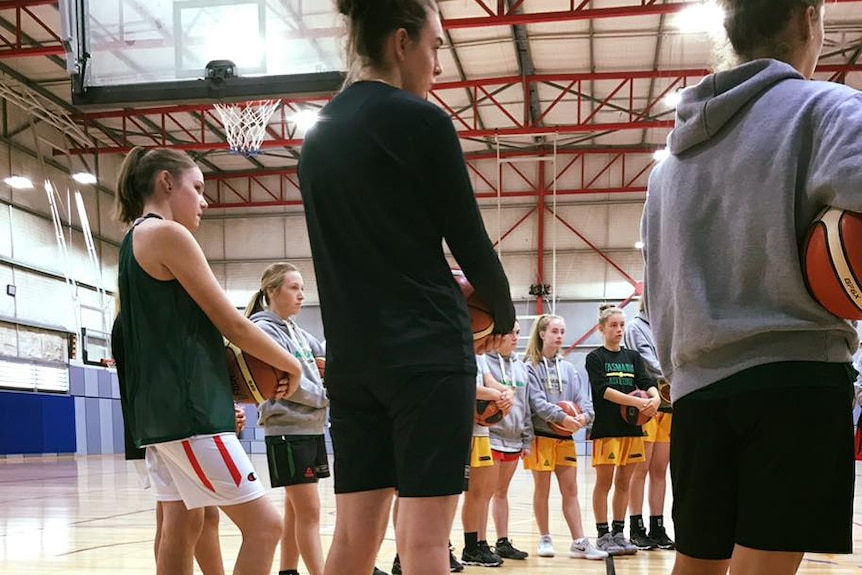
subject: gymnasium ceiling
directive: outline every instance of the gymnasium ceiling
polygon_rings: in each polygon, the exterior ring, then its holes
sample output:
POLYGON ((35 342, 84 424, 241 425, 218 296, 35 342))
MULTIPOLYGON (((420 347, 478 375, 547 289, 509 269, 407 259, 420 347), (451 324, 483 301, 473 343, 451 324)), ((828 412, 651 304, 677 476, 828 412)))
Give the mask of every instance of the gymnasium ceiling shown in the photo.
MULTIPOLYGON (((540 202, 552 191, 562 198, 642 198, 649 172, 672 124, 673 108, 665 97, 700 81, 716 60, 710 29, 718 24, 713 7, 697 2, 602 0, 440 0, 447 42, 440 55, 444 71, 430 99, 451 114, 460 135, 478 197, 540 202), (553 169, 538 169, 536 157, 555 160, 553 169)), ((5 99, 2 138, 32 148, 31 121, 22 109, 35 113, 35 123, 48 123, 64 135, 39 151, 91 169, 114 164, 133 145, 177 146, 195 154, 208 177, 208 196, 214 207, 249 208, 299 205, 295 168, 303 137, 297 113, 322 107, 336 86, 312 93, 282 94, 282 105, 270 121, 260 155, 250 158, 228 154, 223 130, 210 102, 156 102, 118 105, 74 105, 56 0, 0 0, 0 93, 5 99)), ((816 77, 862 87, 862 0, 833 0, 827 4, 826 43, 816 77)), ((292 4, 332 12, 327 0, 266 0, 267 9, 285 12, 292 4)), ((142 0, 89 0, 135 10, 145 19, 149 5, 142 0)), ((134 57, 123 59, 122 36, 118 36, 115 56, 136 74, 134 57)))

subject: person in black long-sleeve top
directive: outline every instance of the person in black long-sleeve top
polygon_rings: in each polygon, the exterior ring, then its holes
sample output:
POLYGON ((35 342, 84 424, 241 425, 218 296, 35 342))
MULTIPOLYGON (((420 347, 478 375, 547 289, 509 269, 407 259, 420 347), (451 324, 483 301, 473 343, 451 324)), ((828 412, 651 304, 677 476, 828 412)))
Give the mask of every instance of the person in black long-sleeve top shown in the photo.
POLYGON ((593 506, 599 537, 596 546, 612 555, 636 553, 638 548, 624 537, 623 531, 631 478, 636 465, 645 459, 642 426, 630 424, 620 416, 620 405, 635 407, 645 416, 652 417, 661 403, 655 383, 646 370, 643 359, 638 352, 621 346, 625 328, 625 316, 623 310, 615 306, 605 304, 599 307, 599 329, 604 344, 588 354, 585 363, 591 385, 595 415, 591 436, 593 441, 593 466, 597 472, 593 496, 593 506), (612 528, 607 525, 608 497, 612 485, 614 489, 612 508, 612 528), (638 398, 630 394, 638 389, 645 391, 649 398, 638 398))
MULTIPOLYGON (((396 488, 401 500, 395 533, 403 571, 415 575, 448 573, 448 538, 458 494, 463 490, 469 455, 475 397, 476 352, 485 352, 487 345, 474 346, 466 304, 443 253, 443 239, 481 299, 492 309, 496 334, 511 332, 515 318, 508 282, 481 219, 452 120, 441 109, 425 100, 436 75, 441 74, 437 53, 444 40, 436 3, 430 0, 338 0, 339 10, 349 18, 354 61, 352 82, 321 111, 318 124, 306 134, 298 170, 327 342, 327 389, 330 398, 337 514, 335 533, 325 573, 370 572, 385 529, 391 498, 396 488)), ((495 347, 502 337, 495 335, 490 343, 495 347)))

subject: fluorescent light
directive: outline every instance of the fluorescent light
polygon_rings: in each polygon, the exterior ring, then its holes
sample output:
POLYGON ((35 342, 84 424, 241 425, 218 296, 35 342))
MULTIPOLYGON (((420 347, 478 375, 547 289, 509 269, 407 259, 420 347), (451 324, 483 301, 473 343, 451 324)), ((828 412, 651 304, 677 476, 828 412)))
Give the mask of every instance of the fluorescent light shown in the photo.
POLYGON ((16 175, 12 175, 4 179, 4 182, 11 187, 15 189, 31 189, 33 185, 32 181, 28 178, 21 176, 16 175))
POLYGON ((637 241, 636 243, 635 241, 634 247, 637 249, 641 249, 644 247, 644 243, 641 241, 637 241))
POLYGON ((717 5, 714 0, 707 0, 695 3, 692 3, 686 8, 680 11, 673 20, 675 26, 685 33, 707 33, 720 36, 724 34, 724 30, 723 26, 725 14, 723 9, 717 5))
POLYGON ((96 176, 88 172, 78 172, 72 175, 72 177, 75 181, 81 184, 88 185, 96 184, 98 180, 96 176))
POLYGON ((660 162, 666 159, 670 156, 670 151, 666 148, 662 148, 654 151, 653 157, 655 161, 660 162))
POLYGON ((681 100, 681 90, 675 90, 666 95, 663 100, 664 104, 670 108, 676 108, 681 100))
POLYGON ((306 109, 300 111, 293 115, 292 119, 299 130, 305 132, 312 128, 317 122, 319 118, 319 114, 317 110, 310 109, 306 109))

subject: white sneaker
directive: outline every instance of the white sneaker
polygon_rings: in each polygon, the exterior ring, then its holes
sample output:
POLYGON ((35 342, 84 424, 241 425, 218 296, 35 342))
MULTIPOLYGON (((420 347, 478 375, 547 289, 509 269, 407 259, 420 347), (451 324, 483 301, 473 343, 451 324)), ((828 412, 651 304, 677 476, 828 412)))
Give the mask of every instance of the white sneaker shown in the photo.
POLYGON ((588 539, 586 537, 573 541, 570 548, 569 557, 574 558, 595 560, 599 560, 607 558, 609 553, 598 549, 592 545, 588 539))
POLYGON ((537 551, 538 556, 543 557, 554 557, 555 553, 553 546, 552 539, 550 535, 542 535, 539 540, 537 551))

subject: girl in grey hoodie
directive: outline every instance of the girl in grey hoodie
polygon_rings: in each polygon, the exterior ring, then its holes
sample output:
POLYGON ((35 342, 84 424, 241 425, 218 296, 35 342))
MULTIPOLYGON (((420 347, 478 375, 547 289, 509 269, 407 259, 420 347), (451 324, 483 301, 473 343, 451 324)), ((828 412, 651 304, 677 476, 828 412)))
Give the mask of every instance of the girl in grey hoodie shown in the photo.
POLYGON ((300 311, 304 297, 303 279, 297 268, 289 263, 275 263, 266 268, 261 279, 261 287, 251 300, 245 314, 265 332, 299 360, 303 369, 299 389, 287 400, 268 400, 258 406, 260 425, 264 428, 270 479, 273 487, 285 487, 284 528, 281 543, 280 575, 297 575, 298 560, 301 555, 310 575, 322 575, 324 566, 320 537, 320 500, 317 485, 318 479, 330 476, 324 437, 328 401, 318 362, 325 356, 322 344, 312 335, 299 327, 293 319, 300 311))
POLYGON ((584 535, 577 486, 577 457, 573 438, 573 434, 595 419, 589 384, 581 380, 573 365, 563 359, 559 353, 565 332, 564 318, 553 315, 542 315, 534 322, 525 353, 525 358, 529 379, 529 400, 532 412, 532 422, 535 436, 532 442, 529 455, 524 458, 526 468, 532 471, 534 483, 534 514, 540 534, 537 553, 540 557, 552 557, 555 553, 549 531, 549 518, 548 503, 552 471, 556 475, 563 502, 563 512, 573 540, 569 549, 569 557, 599 560, 607 557, 607 553, 597 549, 584 535), (582 413, 574 417, 566 413, 557 403, 565 400, 579 404, 582 413), (549 427, 552 422, 568 430, 562 436, 549 427))
POLYGON ((494 550, 503 559, 526 559, 528 553, 515 548, 508 537, 508 521, 509 517, 508 490, 519 460, 528 454, 533 437, 531 414, 528 396, 528 384, 529 378, 525 364, 515 354, 520 330, 519 324, 516 320, 514 330, 505 336, 498 352, 486 354, 487 365, 494 380, 511 389, 514 402, 511 412, 498 423, 490 427, 490 440, 494 462, 494 468, 497 474, 492 501, 493 516, 497 538, 494 550))
POLYGON ((708 76, 696 86, 684 90, 668 145, 670 156, 652 170, 642 225, 647 303, 662 372, 670 380, 674 411, 671 446, 671 471, 677 551, 674 575, 733 572, 795 574, 805 552, 850 553, 852 549, 853 494, 855 478, 851 416, 851 357, 858 344, 854 326, 823 309, 809 294, 801 270, 800 249, 813 218, 827 206, 862 213, 862 93, 843 85, 812 80, 823 45, 825 9, 823 0, 722 0, 728 36, 741 65, 708 76), (816 465, 801 465, 802 453, 817 453, 816 465), (787 432, 795 423, 804 423, 804 430, 787 432))

